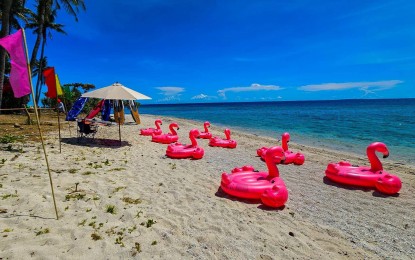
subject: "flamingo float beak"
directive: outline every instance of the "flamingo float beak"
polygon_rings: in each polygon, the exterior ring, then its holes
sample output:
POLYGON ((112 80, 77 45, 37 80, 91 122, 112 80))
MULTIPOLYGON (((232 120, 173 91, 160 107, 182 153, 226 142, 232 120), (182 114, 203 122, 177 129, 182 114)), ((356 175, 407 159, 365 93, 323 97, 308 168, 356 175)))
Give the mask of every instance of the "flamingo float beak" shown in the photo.
POLYGON ((387 158, 389 155, 389 153, 386 154, 385 155, 384 153, 383 158, 387 158))

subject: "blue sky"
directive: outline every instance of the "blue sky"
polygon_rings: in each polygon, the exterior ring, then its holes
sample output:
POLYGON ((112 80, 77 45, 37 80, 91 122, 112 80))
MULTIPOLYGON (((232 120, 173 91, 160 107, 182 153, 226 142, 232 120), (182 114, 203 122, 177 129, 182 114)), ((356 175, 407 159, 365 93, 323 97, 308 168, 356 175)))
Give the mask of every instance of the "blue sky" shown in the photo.
MULTIPOLYGON (((46 54, 50 66, 54 66, 62 84, 75 82, 90 83, 99 88, 118 82, 153 98, 141 104, 205 102, 318 100, 354 98, 415 98, 415 0, 338 0, 334 1, 310 0, 276 1, 270 0, 206 0, 202 1, 190 0, 126 0, 122 1, 108 0, 93 1, 85 0, 87 11, 79 13, 79 22, 61 11, 57 22, 63 24, 68 35, 54 34, 52 39, 48 39, 46 54)), ((27 31, 29 53, 33 46, 35 38, 31 31, 27 31)), ((28 1, 29 7, 34 1, 28 1)))

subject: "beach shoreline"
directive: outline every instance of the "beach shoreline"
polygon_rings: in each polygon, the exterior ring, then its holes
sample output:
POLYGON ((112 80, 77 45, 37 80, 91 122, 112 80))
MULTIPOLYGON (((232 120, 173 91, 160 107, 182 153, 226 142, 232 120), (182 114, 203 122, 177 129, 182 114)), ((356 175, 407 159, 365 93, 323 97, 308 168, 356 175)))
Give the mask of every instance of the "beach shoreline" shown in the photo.
MULTIPOLYGON (((415 246, 412 241, 415 234, 415 166, 386 160, 382 160, 385 169, 401 178, 403 185, 398 196, 384 196, 372 190, 337 185, 323 178, 327 163, 348 160, 354 164, 368 165, 366 154, 354 154, 290 142, 290 150, 305 153, 306 161, 302 166, 282 165, 278 167, 290 193, 285 208, 276 210, 267 208, 258 201, 242 200, 229 196, 219 189, 221 173, 245 165, 253 165, 255 169, 266 170, 265 164, 257 157, 255 150, 263 146, 281 145, 276 139, 238 131, 232 131, 232 139, 239 141, 236 149, 209 147, 207 140, 197 140, 205 150, 205 156, 200 160, 174 160, 165 157, 166 145, 150 142, 151 137, 138 135, 140 128, 154 127, 155 115, 141 115, 141 125, 129 124, 121 126, 122 146, 118 142, 118 126, 100 127, 94 140, 77 141, 74 121, 70 137, 66 121, 62 126, 62 153, 59 153, 59 144, 56 132, 47 136, 46 147, 53 177, 60 220, 55 219, 45 163, 39 143, 14 144, 9 152, 4 144, 0 152, 0 158, 5 160, 0 166, 1 199, 0 213, 0 258, 58 258, 62 259, 85 258, 126 258, 134 256, 142 258, 180 259, 278 259, 287 257, 304 259, 363 258, 373 259, 384 258, 410 259, 415 253, 415 246)), ((163 132, 168 131, 168 124, 174 121, 179 124, 179 141, 187 144, 189 129, 204 127, 200 122, 163 116, 163 132)), ((224 136, 223 129, 212 123, 211 132, 216 136, 224 136)))

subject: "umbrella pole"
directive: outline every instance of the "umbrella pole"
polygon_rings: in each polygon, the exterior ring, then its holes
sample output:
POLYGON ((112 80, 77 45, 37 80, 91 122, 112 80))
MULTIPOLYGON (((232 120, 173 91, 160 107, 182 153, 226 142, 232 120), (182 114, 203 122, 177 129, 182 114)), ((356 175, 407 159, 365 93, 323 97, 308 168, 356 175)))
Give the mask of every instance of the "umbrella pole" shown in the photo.
POLYGON ((121 144, 121 129, 120 124, 121 126, 120 121, 120 117, 118 118, 119 120, 118 119, 119 123, 118 121, 119 131, 119 136, 120 146, 121 144))

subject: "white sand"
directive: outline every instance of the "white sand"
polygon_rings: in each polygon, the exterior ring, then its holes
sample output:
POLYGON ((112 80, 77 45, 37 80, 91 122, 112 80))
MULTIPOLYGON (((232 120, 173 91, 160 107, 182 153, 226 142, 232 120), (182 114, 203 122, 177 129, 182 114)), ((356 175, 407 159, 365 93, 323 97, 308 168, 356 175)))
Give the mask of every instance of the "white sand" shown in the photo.
MULTIPOLYGON (((351 258, 356 259, 412 259, 415 255, 415 166, 382 160, 385 169, 401 178, 403 186, 398 196, 383 196, 373 190, 340 186, 324 180, 327 163, 346 159, 355 164, 368 164, 364 150, 360 156, 295 144, 295 136, 291 136, 290 150, 303 152, 307 159, 303 166, 279 165, 280 173, 289 190, 289 199, 284 209, 275 210, 264 207, 261 202, 236 199, 225 194, 219 189, 222 172, 228 172, 233 168, 249 164, 260 170, 266 170, 266 166, 256 155, 256 148, 280 144, 274 139, 233 131, 231 137, 239 142, 236 149, 210 148, 207 140, 199 140, 199 144, 206 149, 202 160, 174 160, 165 157, 166 145, 151 142, 149 137, 139 135, 139 129, 154 126, 155 116, 142 116, 142 125, 129 124, 121 127, 123 146, 117 146, 118 126, 100 127, 95 141, 77 142, 74 127, 70 137, 66 123, 62 123, 63 131, 62 153, 60 153, 57 135, 48 135, 46 147, 53 177, 59 217, 56 221, 43 151, 39 143, 25 144, 13 144, 9 152, 5 144, 1 145, 0 156, 0 259, 121 259, 134 257, 142 259, 331 259, 351 258), (115 206, 115 215, 107 212, 107 205, 115 206), (79 184, 75 193, 75 182, 79 184)), ((188 134, 191 128, 202 129, 203 123, 174 119, 180 126, 179 134, 181 143, 189 143, 188 134)), ((223 131, 211 121, 213 134, 223 136, 223 131)), ((164 133, 172 119, 162 117, 164 133)))

